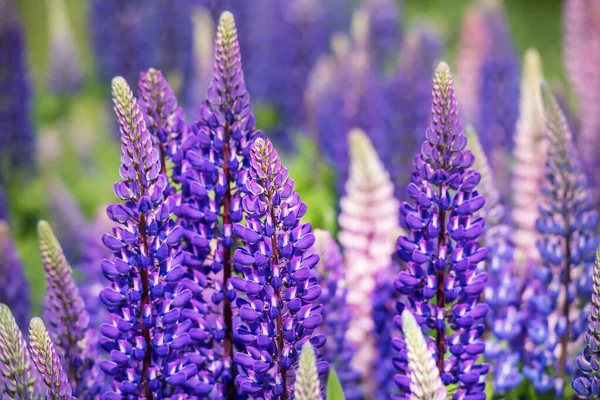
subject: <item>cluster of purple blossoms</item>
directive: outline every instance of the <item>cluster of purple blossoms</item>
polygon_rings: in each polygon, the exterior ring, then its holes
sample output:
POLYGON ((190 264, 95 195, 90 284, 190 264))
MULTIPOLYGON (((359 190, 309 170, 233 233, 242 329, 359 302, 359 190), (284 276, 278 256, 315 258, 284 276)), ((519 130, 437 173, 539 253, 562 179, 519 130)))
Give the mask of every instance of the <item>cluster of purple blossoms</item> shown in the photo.
MULTIPOLYGON (((485 376, 490 366, 478 362, 486 347, 482 339, 485 328, 483 321, 488 309, 488 305, 480 303, 488 275, 478 270, 477 265, 487 258, 487 248, 479 248, 479 238, 483 232, 484 219, 474 216, 484 205, 486 200, 476 190, 481 175, 473 169, 474 155, 465 149, 467 142, 459 117, 453 82, 449 67, 441 62, 434 75, 432 117, 421 152, 415 159, 415 168, 406 191, 413 204, 405 203, 400 207, 411 235, 398 237, 398 255, 409 264, 407 270, 400 272, 395 281, 395 288, 407 298, 398 303, 398 311, 411 310, 419 324, 435 331, 432 345, 441 378, 445 385, 458 384, 456 398, 485 399, 485 376)), ((405 396, 410 395, 410 387, 405 386, 407 370, 404 340, 397 340, 394 345, 400 352, 396 362, 401 374, 395 379, 405 396)), ((396 324, 402 324, 399 316, 396 324)))
MULTIPOLYGON (((306 251, 314 244, 315 240, 310 223, 301 223, 300 219, 306 214, 306 206, 294 191, 294 183, 269 140, 259 138, 252 144, 251 163, 246 183, 247 195, 243 198, 242 206, 246 215, 246 224, 234 224, 233 231, 244 243, 236 250, 234 258, 240 277, 233 277, 231 281, 233 287, 246 295, 236 299, 241 322, 234 331, 234 337, 241 346, 234 359, 242 371, 235 381, 240 393, 249 395, 287 399, 291 390, 291 378, 297 365, 299 352, 305 342, 309 340, 317 350, 325 344, 326 339, 324 334, 311 335, 323 322, 323 305, 312 303, 321 295, 321 288, 311 271, 320 260, 317 254, 306 255, 306 251)), ((322 361, 316 365, 320 374, 327 372, 328 362, 322 361)))
POLYGON ((44 317, 48 324, 50 336, 56 347, 72 388, 74 396, 84 398, 92 398, 100 393, 102 379, 96 364, 97 354, 95 346, 95 332, 89 329, 89 316, 74 280, 71 268, 49 224, 43 220, 38 225, 38 232, 42 262, 46 276, 47 292, 44 304, 44 317))
POLYGON ((122 164, 120 170, 121 180, 114 185, 114 194, 124 202, 107 207, 107 215, 116 225, 111 233, 103 235, 103 243, 114 252, 113 260, 103 260, 101 268, 112 284, 100 293, 100 299, 110 312, 110 320, 99 328, 104 337, 99 343, 111 356, 100 363, 102 370, 113 379, 112 390, 101 395, 106 399, 121 398, 125 396, 145 396, 152 399, 154 393, 160 397, 189 391, 197 395, 206 394, 206 387, 196 378, 198 357, 183 352, 191 340, 192 321, 182 318, 182 311, 192 299, 195 288, 192 281, 181 282, 185 271, 179 245, 184 230, 173 221, 172 212, 176 205, 173 197, 163 195, 168 187, 168 177, 161 172, 159 151, 154 147, 142 113, 131 90, 123 78, 118 77, 113 80, 113 98, 121 132, 122 164))
POLYGON ((523 373, 534 385, 537 392, 543 393, 552 392, 558 397, 562 396, 568 377, 574 375, 576 367, 574 350, 580 338, 587 328, 588 311, 587 306, 592 296, 592 273, 595 249, 599 242, 594 233, 598 217, 593 208, 586 178, 582 171, 572 140, 572 136, 561 109, 549 90, 545 88, 543 93, 546 118, 546 135, 548 139, 548 150, 545 173, 545 183, 541 190, 545 201, 540 205, 536 227, 541 237, 537 246, 540 253, 541 265, 533 270, 533 278, 526 291, 527 332, 523 373))

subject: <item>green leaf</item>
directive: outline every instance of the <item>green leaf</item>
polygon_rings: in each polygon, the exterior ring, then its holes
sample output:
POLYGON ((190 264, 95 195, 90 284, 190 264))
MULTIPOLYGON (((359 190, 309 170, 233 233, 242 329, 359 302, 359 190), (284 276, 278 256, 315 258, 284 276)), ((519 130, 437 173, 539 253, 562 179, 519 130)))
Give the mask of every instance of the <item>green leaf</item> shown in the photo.
POLYGON ((345 400, 345 398, 342 387, 336 372, 332 367, 329 373, 327 384, 327 388, 326 397, 327 400, 345 400))

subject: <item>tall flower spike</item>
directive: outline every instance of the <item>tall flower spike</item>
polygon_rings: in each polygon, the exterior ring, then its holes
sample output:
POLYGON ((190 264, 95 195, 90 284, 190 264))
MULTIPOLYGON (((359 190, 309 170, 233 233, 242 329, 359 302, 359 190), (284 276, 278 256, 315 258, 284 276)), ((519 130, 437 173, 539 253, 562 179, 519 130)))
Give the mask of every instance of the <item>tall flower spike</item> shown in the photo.
POLYGON ((179 248, 182 230, 171 218, 176 203, 172 196, 163 197, 168 184, 167 175, 159 173, 161 169, 159 151, 153 146, 152 139, 133 93, 122 77, 113 78, 112 93, 121 132, 122 164, 120 168, 121 181, 114 184, 114 193, 122 202, 107 207, 107 215, 116 224, 111 233, 103 236, 102 241, 114 254, 113 260, 103 260, 101 267, 110 284, 99 296, 111 314, 108 322, 99 327, 103 337, 101 345, 110 355, 110 359, 101 361, 101 369, 113 378, 113 391, 102 394, 105 400, 133 396, 153 397, 153 393, 169 393, 173 395, 205 396, 213 386, 203 384, 196 375, 201 359, 186 356, 185 350, 190 341, 191 320, 179 316, 200 288, 192 281, 183 281, 185 270, 182 266, 184 255, 179 248))
MULTIPOLYGON (((317 350, 326 342, 323 334, 312 335, 322 322, 323 305, 312 304, 321 295, 321 289, 311 271, 319 260, 318 255, 305 253, 315 242, 310 223, 299 222, 308 209, 294 190, 294 183, 269 140, 258 138, 252 147, 251 166, 246 184, 249 193, 241 202, 246 215, 246 224, 234 224, 233 231, 244 243, 235 251, 236 270, 242 274, 231 279, 234 288, 246 295, 236 299, 241 322, 234 331, 235 340, 243 346, 234 359, 241 371, 235 380, 239 394, 254 397, 289 399, 293 388, 292 377, 297 368, 300 349, 309 339, 317 350)), ((319 358, 317 366, 319 374, 326 372, 328 364, 319 358)))
POLYGON ((600 395, 600 374, 599 370, 600 360, 600 264, 600 248, 596 250, 596 257, 593 278, 593 291, 588 322, 588 329, 585 334, 584 338, 586 345, 583 351, 577 358, 577 365, 578 369, 576 378, 572 381, 572 386, 579 398, 583 399, 598 398, 600 395))
POLYGON ((54 345, 43 322, 40 318, 35 317, 31 321, 29 329, 29 336, 32 360, 48 389, 48 398, 55 400, 75 400, 76 398, 72 396, 72 390, 59 359, 54 345))
POLYGON ((48 54, 49 58, 49 68, 48 83, 50 91, 57 94, 69 94, 77 91, 81 86, 83 80, 83 76, 79 56, 74 38, 74 34, 68 17, 66 8, 63 0, 47 1, 49 21, 49 36, 50 41, 48 54))
POLYGON ((386 68, 391 60, 390 55, 395 53, 403 39, 400 23, 402 19, 399 3, 393 0, 362 0, 361 4, 364 8, 368 16, 368 45, 378 69, 382 71, 386 68))
POLYGON ((233 339, 233 304, 236 294, 230 282, 233 272, 233 248, 232 225, 241 221, 243 216, 241 204, 243 195, 246 190, 245 183, 250 163, 250 148, 255 139, 264 135, 254 127, 256 122, 245 85, 236 27, 233 15, 229 12, 224 12, 219 21, 215 43, 215 60, 212 81, 207 92, 207 97, 200 111, 200 119, 190 127, 190 133, 183 141, 184 157, 181 166, 181 200, 176 211, 179 223, 183 226, 187 247, 184 262, 189 271, 189 279, 207 290, 196 292, 190 309, 185 312, 205 335, 194 335, 194 346, 205 348, 206 370, 213 371, 206 379, 212 384, 216 383, 215 395, 231 398, 235 395, 234 379, 235 369, 232 360, 234 354, 233 339))
POLYGON ((3 72, 0 78, 3 100, 0 105, 0 129, 3 133, 0 137, 0 181, 9 179, 13 174, 8 175, 11 171, 20 170, 27 172, 35 171, 35 150, 36 144, 31 112, 31 86, 27 66, 23 28, 13 1, 9 0, 0 0, 0 57, 3 61, 3 72))
POLYGON ((504 223, 505 212, 500 200, 500 195, 493 179, 492 172, 478 138, 473 129, 467 128, 468 147, 475 157, 473 168, 481 173, 479 188, 480 195, 486 197, 486 203, 479 213, 486 221, 484 233, 480 238, 480 244, 488 250, 487 259, 482 262, 479 267, 487 272, 488 278, 484 293, 484 299, 489 308, 487 315, 487 333, 485 357, 490 363, 493 379, 495 393, 504 393, 519 386, 522 380, 519 367, 525 323, 524 313, 520 310, 521 304, 522 282, 515 268, 514 256, 513 233, 511 227, 504 223))
MULTIPOLYGON (((406 350, 410 375, 408 376, 410 389, 412 394, 410 399, 443 400, 447 399, 447 394, 439 375, 434 356, 425 339, 420 326, 411 312, 405 309, 402 313, 402 329, 406 346, 406 350)), ((400 375, 398 379, 406 379, 404 376, 400 375)))
MULTIPOLYGON (((487 249, 479 247, 478 241, 484 226, 483 219, 473 216, 485 205, 485 200, 476 190, 481 175, 473 169, 474 155, 465 148, 467 142, 459 117, 452 76, 449 68, 443 61, 436 69, 433 80, 432 117, 421 152, 414 160, 415 169, 406 191, 413 204, 404 203, 401 207, 410 235, 398 237, 398 255, 409 264, 407 270, 400 272, 395 281, 395 288, 407 297, 397 304, 400 312, 407 308, 412 312, 419 323, 435 331, 435 355, 442 380, 446 385, 458 384, 457 397, 466 396, 475 399, 484 399, 485 377, 489 365, 476 363, 486 347, 481 339, 484 329, 483 320, 489 306, 479 303, 487 278, 486 274, 477 270, 477 265, 487 258, 487 249)), ((409 376, 402 351, 397 365, 402 375, 409 376)), ((402 392, 409 394, 411 389, 404 380, 397 380, 402 392)), ((404 350, 403 340, 394 341, 397 350, 404 350)))
POLYGON ((394 196, 394 188, 389 176, 365 133, 357 129, 349 133, 350 165, 350 176, 346 186, 346 196, 339 201, 341 210, 339 218, 340 231, 338 236, 344 252, 348 292, 347 301, 353 313, 353 317, 347 334, 348 340, 357 347, 357 353, 354 358, 354 365, 361 373, 367 385, 367 390, 373 390, 374 383, 368 381, 371 372, 375 367, 374 363, 377 358, 373 336, 372 306, 376 275, 391 266, 394 249, 394 239, 398 233, 399 205, 394 196))
MULTIPOLYGON (((511 216, 516 228, 513 237, 518 265, 526 266, 531 262, 539 262, 539 254, 536 244, 540 237, 534 225, 538 215, 537 207, 542 202, 542 194, 540 188, 543 182, 545 157, 547 143, 545 135, 546 129, 544 111, 540 89, 543 80, 540 56, 536 50, 528 49, 524 57, 523 74, 521 84, 521 92, 520 108, 515 137, 515 148, 514 152, 515 162, 512 168, 513 207, 511 216)), ((525 270, 520 273, 525 274, 525 270)))
POLYGON ((338 246, 329 232, 318 229, 314 231, 315 239, 315 244, 311 249, 319 256, 320 260, 315 269, 322 290, 320 301, 324 309, 324 322, 319 330, 325 335, 327 340, 322 350, 324 358, 337 373, 343 388, 345 398, 349 400, 357 400, 362 398, 362 392, 359 386, 360 374, 353 366, 353 362, 356 346, 348 341, 346 336, 353 314, 347 301, 348 290, 342 255, 338 246))
POLYGON ((10 234, 9 225, 4 221, 0 221, 0 303, 8 305, 11 309, 20 328, 26 329, 30 314, 30 289, 28 280, 25 274, 23 263, 18 254, 10 234))
POLYGON ((49 325, 51 337, 57 348, 74 391, 74 396, 79 397, 92 396, 98 394, 99 388, 96 375, 98 371, 95 367, 95 354, 87 347, 90 333, 89 326, 89 316, 73 278, 71 268, 64 255, 63 251, 50 226, 46 221, 40 221, 38 225, 38 233, 43 267, 46 277, 47 293, 44 305, 45 318, 49 325))
POLYGON ((299 363, 295 378, 294 387, 294 400, 316 400, 321 399, 321 392, 316 362, 315 349, 308 340, 302 347, 299 359, 299 363))
POLYGON ((592 267, 598 239, 594 234, 597 224, 598 217, 593 208, 585 177, 581 170, 578 157, 573 145, 571 133, 560 108, 547 87, 544 87, 543 96, 547 127, 548 147, 545 175, 545 183, 542 189, 544 201, 539 208, 540 215, 536 225, 542 239, 537 243, 543 265, 534 270, 533 281, 528 287, 528 300, 527 337, 523 374, 534 383, 535 390, 541 393, 551 392, 558 397, 562 396, 567 377, 575 373, 575 355, 579 339, 587 328, 587 306, 592 296, 592 267))
POLYGON ((581 118, 580 132, 577 136, 577 147, 582 157, 582 165, 590 180, 594 204, 598 204, 600 193, 597 189, 600 179, 598 171, 598 150, 589 144, 596 142, 600 136, 600 109, 598 105, 600 97, 600 71, 594 66, 600 64, 600 0, 569 0, 564 2, 564 50, 567 75, 573 87, 574 95, 578 102, 581 118))
POLYGON ((36 383, 38 379, 37 374, 31 364, 30 354, 25 341, 8 306, 4 304, 0 304, 0 380, 2 381, 0 385, 3 389, 4 398, 13 399, 29 399, 42 400, 46 399, 46 395, 36 383))

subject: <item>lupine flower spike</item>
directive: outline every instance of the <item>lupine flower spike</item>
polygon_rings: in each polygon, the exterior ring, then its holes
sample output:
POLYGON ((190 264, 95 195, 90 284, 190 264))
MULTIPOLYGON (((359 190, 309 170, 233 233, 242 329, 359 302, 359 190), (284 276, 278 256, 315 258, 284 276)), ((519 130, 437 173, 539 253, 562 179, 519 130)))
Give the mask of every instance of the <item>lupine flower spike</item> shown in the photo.
POLYGON ((299 363, 295 378, 294 387, 294 400, 317 400, 321 399, 321 392, 316 362, 315 349, 308 340, 302 347, 299 359, 299 363))
MULTIPOLYGON (((474 216, 485 205, 485 200, 476 190, 481 175, 473 169, 474 155, 465 148, 467 144, 459 117, 452 76, 447 65, 441 62, 434 75, 432 117, 420 154, 415 157, 415 168, 407 192, 412 204, 404 203, 401 208, 410 235, 398 237, 398 253, 408 264, 408 269, 399 273, 395 283, 395 288, 407 298, 397 304, 400 312, 407 308, 412 312, 419 323, 434 331, 436 364, 445 385, 458 384, 457 398, 485 399, 485 377, 489 365, 477 363, 485 348, 481 337, 485 329, 483 321, 489 306, 479 303, 487 278, 485 272, 477 271, 477 265, 487 258, 487 249, 479 247, 478 240, 483 231, 483 220, 474 216)), ((400 357, 396 364, 402 375, 409 376, 403 352, 404 340, 397 340, 394 346, 400 351, 400 357)), ((408 395, 411 389, 403 380, 397 380, 402 392, 408 395)))
POLYGON ((20 328, 26 330, 30 316, 30 290, 29 283, 25 274, 23 263, 17 252, 11 236, 8 224, 4 221, 0 221, 0 302, 9 306, 20 328))
POLYGON ((447 394, 439 375, 434 356, 428 345, 419 325, 411 312, 405 309, 402 314, 402 330, 406 347, 406 357, 408 361, 408 368, 410 375, 407 377, 400 375, 396 378, 400 380, 409 380, 402 385, 409 384, 411 392, 410 399, 419 400, 447 400, 447 394))
MULTIPOLYGON (((545 119, 540 89, 543 77, 542 73, 540 56, 536 50, 528 49, 524 57, 523 74, 521 84, 521 95, 519 117, 516 129, 514 151, 515 162, 512 168, 513 207, 511 216, 516 228, 513 237, 515 247, 517 264, 526 267, 531 262, 539 261, 539 253, 535 244, 539 239, 539 234, 535 228, 535 222, 538 216, 537 207, 542 201, 542 194, 540 188, 543 182, 545 158, 547 145, 545 119)), ((525 274, 525 270, 520 273, 525 274)))
MULTIPOLYGON (((324 308, 324 322, 319 331, 324 333, 327 340, 325 345, 322 349, 325 361, 329 362, 330 367, 335 369, 343 388, 346 400, 357 400, 362 398, 362 392, 359 386, 360 374, 353 365, 353 361, 356 346, 350 342, 346 336, 353 314, 347 300, 348 296, 348 285, 342 255, 338 245, 334 240, 329 232, 318 229, 314 231, 315 239, 315 244, 312 248, 319 256, 320 260, 315 268, 322 290, 320 301, 324 308)), ((383 364, 380 359, 379 366, 383 364)))
MULTIPOLYGON (((357 353, 354 358, 354 364, 366 380, 374 368, 374 363, 377 357, 373 333, 372 305, 377 274, 391 266, 394 252, 394 238, 398 235, 399 206, 394 197, 394 188, 389 176, 365 133, 357 129, 349 133, 350 165, 350 175, 346 187, 346 196, 341 199, 340 204, 341 212, 339 218, 340 231, 339 240, 344 250, 346 277, 348 284, 348 293, 347 300, 353 315, 347 335, 349 341, 357 347, 357 353)), ((373 382, 369 382, 371 386, 369 390, 373 390, 373 382)))
POLYGON ((510 226, 504 223, 505 214, 490 166, 476 134, 471 128, 467 128, 468 147, 475 157, 473 168, 481 173, 479 188, 480 195, 486 197, 486 203, 479 214, 486 221, 484 233, 480 238, 480 244, 488 249, 487 259, 480 264, 480 269, 488 273, 488 279, 484 294, 485 302, 490 308, 487 314, 486 339, 486 349, 485 356, 491 365, 495 393, 503 393, 519 386, 523 378, 518 370, 524 334, 524 315, 520 309, 521 303, 522 282, 515 268, 514 259, 513 233, 510 226))
POLYGON ((38 382, 38 376, 34 366, 31 363, 30 354, 24 339, 8 306, 4 304, 0 304, 0 388, 3 388, 4 399, 25 399, 46 400, 46 394, 36 382, 38 382))
POLYGON ((181 167, 181 200, 175 213, 183 227, 188 251, 184 261, 190 272, 189 278, 208 291, 195 292, 194 300, 187 315, 197 324, 198 331, 204 331, 204 336, 193 335, 195 346, 210 347, 205 354, 207 370, 213 371, 207 379, 217 384, 215 388, 217 395, 235 396, 234 375, 236 371, 232 362, 234 353, 233 340, 233 310, 236 293, 230 282, 233 272, 233 246, 232 225, 241 221, 243 216, 241 204, 243 195, 246 191, 245 183, 250 163, 250 147, 255 139, 264 135, 255 129, 255 121, 244 79, 237 33, 233 14, 224 11, 219 21, 215 43, 215 61, 212 80, 204 103, 199 114, 200 119, 190 127, 190 133, 183 141, 184 156, 181 167))
MULTIPOLYGON (((255 398, 275 398, 288 399, 293 386, 291 379, 298 366, 298 356, 303 344, 310 340, 315 348, 319 349, 325 342, 324 334, 312 335, 322 322, 323 305, 312 304, 321 295, 321 290, 311 270, 319 261, 318 255, 305 253, 315 242, 310 223, 301 223, 300 219, 306 214, 306 206, 294 191, 294 183, 269 140, 258 138, 252 147, 251 165, 246 186, 249 194, 241 202, 246 215, 246 224, 234 224, 233 231, 242 241, 244 245, 237 248, 234 257, 236 268, 242 274, 231 279, 233 287, 246 295, 236 300, 242 323, 236 327, 234 333, 236 341, 244 346, 233 358, 243 372, 235 378, 239 393, 255 398)), ((327 370, 327 364, 320 355, 317 368, 320 375, 327 370)))
POLYGON ((77 397, 93 396, 100 390, 97 375, 98 371, 95 367, 96 354, 90 346, 89 316, 74 280, 71 268, 65 257, 61 247, 50 226, 47 222, 41 220, 38 226, 38 232, 42 262, 46 276, 47 294, 44 305, 45 319, 49 325, 50 336, 56 346, 74 392, 73 395, 77 397))
POLYGON ((528 287, 528 307, 526 352, 523 373, 534 385, 537 392, 542 393, 550 392, 558 397, 562 397, 567 378, 575 373, 575 358, 580 337, 587 328, 587 305, 592 295, 592 269, 598 238, 593 234, 599 216, 593 208, 585 176, 581 170, 577 153, 572 142, 572 136, 560 107, 546 86, 543 95, 549 144, 546 162, 545 183, 542 189, 544 201, 539 209, 540 217, 535 225, 542 238, 537 244, 543 265, 534 270, 533 281, 528 287))
POLYGON ((55 348, 43 322, 40 318, 35 317, 31 321, 29 329, 29 336, 32 360, 48 389, 48 398, 55 400, 75 400, 76 398, 72 396, 72 390, 59 359, 55 348))
POLYGON ((103 394, 103 399, 116 399, 125 396, 144 396, 151 399, 155 393, 206 395, 211 389, 211 385, 205 385, 196 378, 198 358, 186 357, 184 351, 190 340, 191 320, 186 319, 179 322, 182 309, 186 307, 199 287, 193 282, 181 283, 184 274, 183 253, 178 249, 183 230, 170 217, 176 203, 171 196, 163 197, 168 184, 167 176, 161 173, 159 150, 153 147, 152 138, 133 93, 122 77, 113 78, 112 93, 121 133, 122 163, 120 170, 121 180, 114 185, 114 194, 124 202, 108 206, 107 215, 116 225, 111 233, 103 235, 103 242, 114 254, 114 259, 102 261, 101 268, 112 284, 100 293, 100 298, 111 314, 109 321, 101 326, 100 331, 105 336, 100 344, 110 355, 110 359, 101 361, 101 368, 113 378, 113 390, 103 394))
POLYGON ((593 290, 592 299, 589 308, 588 330, 586 332, 584 338, 586 345, 582 353, 578 356, 576 361, 578 369, 577 376, 572 382, 572 386, 576 393, 581 399, 600 398, 600 247, 596 252, 596 257, 593 278, 593 290))

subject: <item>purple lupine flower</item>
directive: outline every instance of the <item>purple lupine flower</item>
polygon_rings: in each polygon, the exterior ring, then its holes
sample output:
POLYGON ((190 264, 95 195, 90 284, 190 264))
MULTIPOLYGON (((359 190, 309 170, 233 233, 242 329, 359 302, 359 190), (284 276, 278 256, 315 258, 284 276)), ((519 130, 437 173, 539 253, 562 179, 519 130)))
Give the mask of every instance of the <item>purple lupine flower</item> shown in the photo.
POLYGON ((599 379, 598 366, 600 362, 600 329, 599 325, 600 315, 600 249, 597 248, 593 278, 593 293, 589 308, 588 330, 586 332, 584 338, 586 345, 582 353, 578 356, 576 361, 578 369, 576 378, 572 382, 572 386, 579 398, 583 399, 598 398, 600 395, 600 383, 599 379))
POLYGON ((78 397, 95 396, 100 392, 98 373, 95 363, 96 357, 93 347, 88 345, 94 333, 89 328, 89 316, 74 280, 71 268, 65 257, 64 253, 49 224, 45 221, 40 221, 38 225, 38 232, 42 262, 46 277, 47 293, 44 305, 45 320, 48 324, 52 340, 56 346, 68 377, 73 389, 73 396, 78 397))
POLYGON ((391 266, 395 248, 394 239, 398 236, 399 205, 394 196, 394 187, 388 174, 365 133, 359 130, 352 130, 349 135, 350 161, 350 173, 346 188, 346 194, 340 201, 341 212, 338 219, 340 230, 338 237, 344 251, 346 280, 348 284, 347 302, 353 313, 347 336, 348 340, 356 346, 357 351, 353 361, 356 369, 361 372, 366 392, 370 393, 376 387, 370 377, 370 373, 375 367, 378 356, 375 347, 373 331, 374 326, 372 315, 373 298, 377 275, 391 266))
POLYGON ((31 362, 31 357, 22 334, 8 306, 0 303, 0 388, 5 399, 19 399, 46 400, 46 392, 38 380, 38 374, 31 362))
POLYGON ((481 173, 481 180, 478 187, 480 195, 486 198, 486 203, 479 214, 485 221, 485 229, 480 241, 481 246, 488 249, 488 257, 480 264, 480 268, 487 273, 488 279, 484 294, 485 303, 490 307, 486 317, 487 331, 485 357, 490 363, 493 379, 495 393, 505 393, 519 386, 522 380, 519 368, 525 331, 525 315, 520 309, 523 286, 514 261, 514 246, 512 242, 513 232, 510 226, 505 223, 505 211, 500 201, 501 197, 496 187, 491 169, 477 135, 472 129, 468 128, 467 133, 468 146, 475 158, 473 168, 481 173))
POLYGON ((31 86, 28 72, 23 28, 13 1, 7 0, 0 0, 0 57, 3 61, 0 76, 0 90, 2 94, 2 101, 0 101, 0 132, 4 132, 0 136, 0 180, 9 179, 9 172, 15 169, 30 172, 35 170, 35 136, 31 113, 31 86))
POLYGON ((120 170, 121 180, 114 185, 114 193, 123 202, 107 207, 107 215, 117 226, 102 238, 103 242, 114 254, 113 260, 103 260, 101 267, 111 284, 100 293, 100 299, 111 313, 109 321, 100 327, 102 335, 101 345, 111 358, 100 363, 102 370, 113 379, 112 391, 102 394, 103 399, 113 399, 125 396, 143 396, 151 399, 154 393, 161 395, 205 395, 209 389, 196 378, 199 361, 193 357, 186 357, 184 350, 190 342, 191 321, 182 318, 180 323, 181 312, 193 298, 193 292, 199 289, 194 282, 183 282, 183 253, 178 249, 183 230, 170 218, 176 202, 172 197, 163 198, 169 179, 161 171, 159 150, 153 147, 152 136, 146 127, 143 115, 130 88, 122 77, 113 78, 112 93, 121 133, 122 163, 120 170))
POLYGON ((157 62, 158 57, 156 36, 157 0, 92 0, 89 5, 88 16, 91 29, 92 43, 96 58, 97 73, 104 82, 109 82, 116 75, 124 76, 127 81, 137 83, 139 71, 147 69, 157 62))
POLYGON ((391 115, 392 134, 388 142, 390 147, 396 149, 390 156, 390 170, 394 180, 396 198, 406 200, 405 188, 410 181, 410 176, 414 154, 418 152, 421 146, 422 134, 427 127, 432 99, 430 87, 431 83, 431 77, 441 54, 442 44, 438 33, 423 25, 416 25, 406 33, 391 80, 386 90, 386 99, 391 110, 395 110, 391 115))
POLYGON ((157 20, 155 29, 157 30, 157 64, 170 80, 178 83, 175 90, 182 98, 186 98, 193 71, 192 57, 193 41, 193 34, 192 11, 196 0, 157 0, 156 11, 157 20))
POLYGON ((334 50, 336 58, 335 72, 326 89, 321 92, 325 95, 314 103, 319 146, 337 174, 337 188, 340 195, 344 192, 344 186, 348 178, 349 169, 348 134, 353 128, 359 128, 366 132, 383 162, 386 166, 390 151, 386 146, 386 136, 389 132, 389 117, 384 99, 382 83, 372 67, 368 52, 361 48, 343 49, 347 47, 345 39, 338 38, 334 43, 334 50))
POLYGON ((314 347, 311 344, 309 340, 302 345, 298 366, 295 377, 294 388, 294 400, 313 400, 322 398, 318 372, 314 347))
POLYGON ((395 0, 362 0, 359 4, 367 15, 368 20, 367 45, 369 48, 375 64, 379 70, 384 71, 389 65, 390 61, 393 61, 390 56, 396 52, 402 42, 401 19, 399 2, 395 0))
POLYGON ((176 162, 180 161, 182 157, 182 152, 180 149, 181 138, 184 130, 184 113, 182 108, 178 106, 177 100, 170 86, 160 71, 150 67, 150 69, 141 73, 141 77, 139 81, 139 106, 145 120, 146 126, 152 138, 154 145, 158 149, 160 157, 161 174, 167 174, 167 158, 176 162))
POLYGON ((324 321, 319 331, 325 335, 327 340, 321 351, 326 362, 335 369, 344 390, 345 399, 356 400, 361 399, 363 394, 359 385, 360 373, 354 368, 352 363, 356 348, 346 338, 346 333, 352 318, 352 312, 347 302, 348 289, 344 269, 343 259, 339 247, 329 232, 318 229, 314 232, 315 244, 311 249, 319 256, 320 262, 314 267, 322 290, 320 301, 324 309, 324 321))
POLYGON ((79 90, 83 81, 83 74, 72 27, 69 21, 68 14, 63 0, 48 2, 49 28, 49 52, 48 50, 49 63, 48 85, 50 91, 56 94, 63 95, 71 94, 79 90))
MULTIPOLYGON (((236 353, 234 359, 241 371, 235 380, 239 393, 255 397, 288 399, 293 387, 291 379, 297 366, 300 349, 309 339, 316 349, 322 348, 326 340, 324 334, 312 335, 322 322, 323 305, 312 304, 322 294, 317 279, 311 271, 319 260, 318 254, 306 255, 306 251, 313 245, 315 240, 310 223, 301 223, 300 219, 305 215, 307 208, 294 191, 294 183, 269 140, 257 138, 251 149, 251 165, 246 184, 248 194, 241 203, 246 215, 246 224, 235 223, 232 231, 244 242, 234 253, 235 267, 242 274, 231 279, 234 288, 246 295, 236 299, 241 322, 234 330, 235 340, 244 346, 236 353)), ((317 366, 320 375, 328 370, 327 362, 319 360, 317 366)))
POLYGON ((520 80, 519 61, 504 12, 500 6, 492 5, 483 9, 485 25, 488 32, 486 36, 487 40, 480 73, 481 79, 478 95, 479 109, 477 114, 479 118, 473 122, 480 137, 482 145, 490 161, 495 179, 500 187, 506 187, 510 184, 508 171, 505 167, 509 162, 513 147, 513 138, 519 113, 519 84, 520 80))
POLYGON ((47 183, 48 189, 48 197, 52 216, 52 220, 57 232, 59 242, 64 243, 63 250, 67 259, 70 263, 75 264, 79 263, 84 253, 85 247, 85 243, 88 227, 88 222, 80 206, 67 186, 56 176, 52 176, 47 183))
MULTIPOLYGON (((519 117, 515 134, 514 154, 515 162, 512 168, 513 207, 511 216, 516 228, 513 234, 513 238, 515 245, 515 256, 521 265, 527 265, 532 262, 537 263, 540 259, 536 244, 540 237, 535 227, 535 222, 538 216, 537 207, 543 200, 540 188, 543 182, 546 147, 546 131, 544 111, 540 90, 543 77, 542 73, 540 55, 533 49, 529 49, 524 56, 523 74, 521 85, 521 96, 519 117)), ((521 271, 523 276, 526 271, 521 271)))
POLYGON ((35 316, 30 322, 29 331, 29 335, 31 354, 32 360, 38 372, 48 389, 48 398, 59 400, 75 400, 76 398, 72 396, 72 389, 70 385, 66 374, 60 362, 56 349, 42 320, 35 316))
MULTIPOLYGON (((485 200, 476 190, 481 175, 472 168, 474 160, 473 154, 465 148, 467 141, 460 121, 452 76, 446 63, 440 63, 434 75, 432 117, 420 154, 415 157, 415 169, 406 192, 414 204, 404 203, 401 208, 410 235, 398 237, 398 254, 408 265, 408 269, 399 273, 395 281, 395 288, 407 298, 397 305, 399 313, 408 307, 420 324, 436 332, 433 338, 438 369, 444 385, 457 384, 456 398, 485 399, 485 376, 489 367, 477 362, 486 347, 481 337, 485 329, 483 322, 488 306, 479 302, 487 279, 486 273, 477 270, 477 265, 487 257, 487 249, 479 247, 478 240, 483 231, 484 220, 473 216, 485 205, 485 200)), ((402 351, 398 363, 400 374, 396 380, 402 392, 408 394, 411 390, 402 377, 408 375, 402 351)), ((403 350, 403 340, 393 342, 397 350, 403 350)))
POLYGON ((190 309, 185 312, 205 334, 193 337, 195 347, 203 347, 207 364, 206 369, 215 373, 205 378, 216 384, 215 396, 233 396, 235 389, 233 381, 235 370, 233 364, 233 302, 236 294, 230 282, 233 272, 233 246, 232 225, 242 220, 242 196, 245 191, 245 182, 250 162, 250 147, 255 139, 263 136, 262 132, 255 129, 255 120, 245 85, 234 18, 230 12, 224 12, 219 21, 215 46, 215 63, 211 85, 207 92, 207 98, 200 112, 200 120, 191 126, 189 134, 183 139, 184 159, 181 166, 181 200, 176 212, 179 221, 183 227, 188 250, 184 261, 190 272, 189 278, 203 288, 204 292, 196 292, 190 309))
POLYGON ((107 315, 106 309, 99 300, 99 294, 108 284, 108 280, 104 275, 100 266, 103 259, 111 257, 112 253, 102 242, 101 238, 104 233, 109 231, 112 227, 112 222, 105 213, 105 206, 97 212, 93 222, 86 232, 85 243, 85 250, 82 255, 81 260, 77 266, 77 269, 81 276, 78 286, 87 311, 90 317, 90 325, 93 329, 97 330, 106 319, 107 315))
POLYGON ((564 2, 564 50, 567 75, 573 87, 573 91, 579 106, 581 118, 581 126, 576 139, 577 148, 582 158, 582 167, 590 179, 593 200, 596 205, 600 194, 596 188, 600 182, 600 176, 598 172, 598 150, 589 144, 596 142, 600 134, 600 110, 598 106, 600 97, 600 72, 595 66, 600 64, 600 0, 569 0, 564 2))
POLYGON ((548 152, 546 160, 545 183, 541 190, 545 200, 539 207, 540 215, 536 226, 542 238, 538 243, 542 264, 533 270, 533 281, 528 288, 527 299, 527 339, 523 373, 534 385, 537 392, 542 393, 550 392, 561 398, 568 377, 574 375, 577 342, 587 328, 587 306, 592 295, 592 269, 598 238, 594 235, 598 217, 593 207, 585 176, 582 172, 577 153, 572 142, 572 136, 562 112, 549 90, 545 88, 543 94, 545 112, 547 124, 548 152))
POLYGON ((30 313, 30 289, 28 280, 25 275, 24 266, 17 252, 11 237, 8 224, 4 221, 0 221, 0 303, 6 304, 11 308, 18 325, 22 329, 27 329, 30 313))

